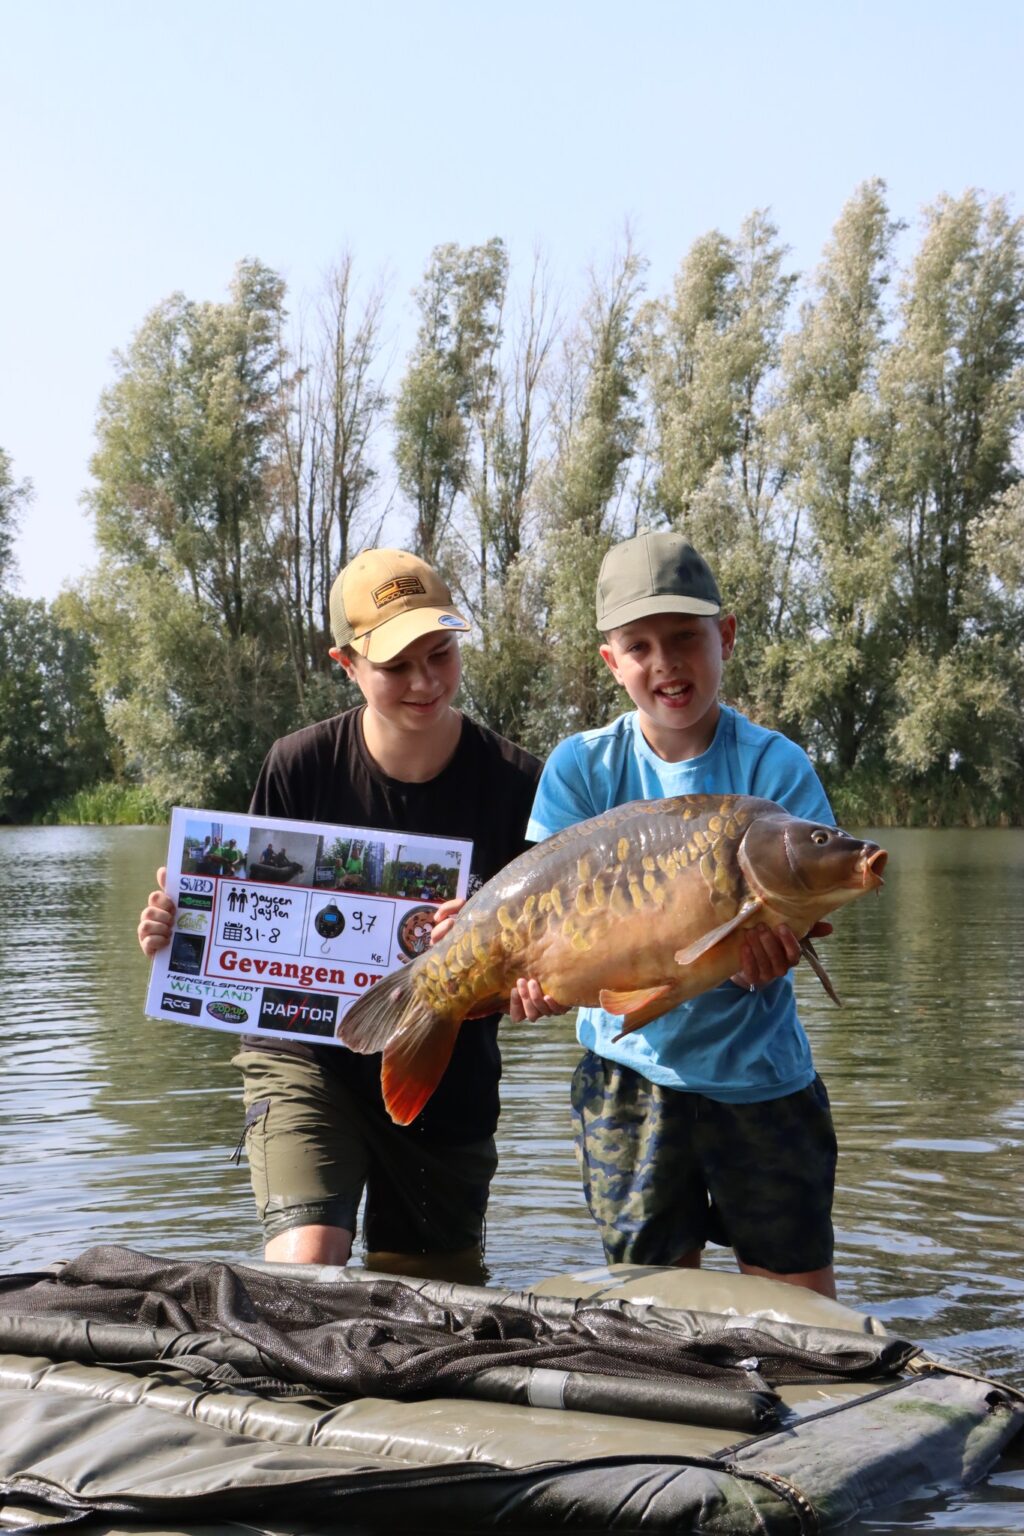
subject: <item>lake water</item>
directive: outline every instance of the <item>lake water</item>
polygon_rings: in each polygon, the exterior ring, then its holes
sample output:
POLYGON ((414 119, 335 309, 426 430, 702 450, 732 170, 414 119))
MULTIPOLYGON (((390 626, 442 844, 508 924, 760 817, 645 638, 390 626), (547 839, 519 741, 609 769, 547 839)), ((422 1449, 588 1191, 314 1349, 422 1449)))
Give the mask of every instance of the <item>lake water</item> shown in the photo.
MULTIPOLYGON (((836 1258, 840 1298, 960 1364, 1024 1386, 1024 1232, 1020 1192, 1024 1122, 1024 831, 879 832, 891 855, 884 892, 839 914, 835 935, 821 945, 845 1007, 837 1011, 803 967, 798 980, 802 1013, 832 1099, 840 1146, 836 1258)), ((257 1258, 261 1243, 245 1170, 229 1162, 241 1124, 232 1035, 144 1019, 147 964, 135 945, 134 926, 167 841, 160 829, 0 828, 0 993, 5 1002, 0 1079, 0 1251, 3 1270, 13 1271, 67 1259, 96 1242, 117 1242, 168 1256, 257 1258)), ((505 1028, 501 1163, 490 1206, 487 1260, 494 1281, 515 1284, 601 1262, 601 1250, 582 1200, 571 1150, 567 1087, 577 1052, 568 1020, 505 1028)), ((934 1530, 1006 1536, 1024 1531, 1024 1456, 1018 1447, 985 1486, 939 1504, 901 1505, 858 1531, 934 1530)), ((730 1255, 712 1250, 709 1264, 729 1268, 730 1255)))

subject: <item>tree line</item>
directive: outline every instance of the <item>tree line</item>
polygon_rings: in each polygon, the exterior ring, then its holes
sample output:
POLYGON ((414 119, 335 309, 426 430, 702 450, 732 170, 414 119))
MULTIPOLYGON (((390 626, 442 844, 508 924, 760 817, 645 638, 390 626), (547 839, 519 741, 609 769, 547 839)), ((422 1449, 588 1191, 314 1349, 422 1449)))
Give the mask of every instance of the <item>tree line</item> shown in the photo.
POLYGON ((924 212, 912 251, 878 179, 860 186, 842 210, 816 271, 802 282, 768 213, 755 211, 733 236, 714 231, 693 242, 666 293, 649 292, 646 262, 627 236, 573 307, 558 299, 542 257, 514 280, 504 242, 435 248, 414 295, 417 331, 394 388, 388 385, 388 292, 361 286, 347 254, 314 300, 290 317, 284 281, 256 259, 241 261, 223 303, 172 296, 150 311, 122 353, 100 402, 88 502, 100 555, 95 571, 50 606, 16 596, 11 545, 32 490, 0 456, 0 816, 28 820, 96 782, 141 787, 156 810, 175 802, 242 808, 269 741, 351 702, 327 654, 329 585, 347 559, 382 537, 415 550, 444 570, 475 629, 465 648, 464 704, 477 717, 543 755, 564 733, 606 721, 624 705, 597 655, 592 592, 607 545, 645 525, 678 527, 708 556, 740 632, 724 689, 745 713, 802 741, 818 765, 840 817, 851 822, 1021 822, 1024 775, 1024 512, 1024 224, 999 196, 943 196, 924 212))

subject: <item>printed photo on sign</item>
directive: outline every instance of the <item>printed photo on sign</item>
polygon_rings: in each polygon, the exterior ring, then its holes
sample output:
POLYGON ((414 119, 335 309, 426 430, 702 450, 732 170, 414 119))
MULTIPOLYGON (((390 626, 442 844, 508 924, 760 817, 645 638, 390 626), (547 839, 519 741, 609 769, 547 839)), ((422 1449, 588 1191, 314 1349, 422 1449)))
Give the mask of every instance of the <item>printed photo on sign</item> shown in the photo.
POLYGON ((181 874, 211 877, 234 874, 245 876, 248 829, 243 826, 235 826, 226 821, 211 818, 210 820, 193 820, 186 824, 182 846, 180 865, 181 874))
POLYGON ((282 824, 269 829, 251 830, 247 842, 248 878, 265 883, 311 885, 316 884, 316 873, 320 859, 322 840, 319 834, 290 830, 282 824))
POLYGON ((457 893, 460 871, 460 857, 456 849, 439 850, 435 841, 429 846, 418 840, 399 843, 390 866, 386 873, 383 890, 386 894, 401 898, 415 898, 422 902, 440 903, 453 898, 457 893))
POLYGON ((351 892, 377 893, 384 889, 386 866, 385 845, 382 840, 361 833, 355 836, 324 839, 314 884, 320 888, 351 892))

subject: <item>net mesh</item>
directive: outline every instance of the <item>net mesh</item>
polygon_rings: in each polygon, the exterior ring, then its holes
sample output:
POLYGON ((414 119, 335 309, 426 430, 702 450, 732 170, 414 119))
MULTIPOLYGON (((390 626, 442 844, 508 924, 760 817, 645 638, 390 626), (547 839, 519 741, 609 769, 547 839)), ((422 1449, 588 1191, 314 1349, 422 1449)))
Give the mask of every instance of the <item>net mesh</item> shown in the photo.
POLYGON ((232 1355, 231 1374, 271 1391, 274 1379, 288 1393, 298 1384, 335 1394, 400 1398, 454 1394, 480 1372, 502 1366, 542 1367, 640 1380, 684 1377, 733 1388, 757 1385, 824 1379, 872 1379, 897 1373, 913 1349, 897 1340, 864 1339, 863 1349, 819 1350, 794 1347, 760 1328, 727 1328, 689 1338, 652 1330, 619 1310, 581 1303, 567 1318, 550 1320, 525 1305, 440 1303, 396 1279, 322 1282, 209 1261, 170 1261, 117 1246, 92 1247, 57 1273, 0 1280, 0 1318, 52 1318, 55 1342, 71 1320, 102 1328, 104 1355, 115 1356, 118 1327, 126 1332, 125 1358, 132 1357, 131 1335, 147 1329, 174 1335, 176 1356, 202 1357, 206 1338, 242 1341, 251 1349, 232 1355))

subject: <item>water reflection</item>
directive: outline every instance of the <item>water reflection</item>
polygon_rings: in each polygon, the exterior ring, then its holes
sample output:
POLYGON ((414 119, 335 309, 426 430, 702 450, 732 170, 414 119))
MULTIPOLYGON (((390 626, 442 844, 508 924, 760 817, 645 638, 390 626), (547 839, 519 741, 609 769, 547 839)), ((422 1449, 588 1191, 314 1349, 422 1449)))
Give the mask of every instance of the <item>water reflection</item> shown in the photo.
MULTIPOLYGON (((893 832, 876 835, 891 852, 884 893, 842 912, 827 947, 827 964, 846 1007, 835 1010, 811 973, 799 975, 801 1010, 832 1099, 840 1143, 837 1264, 841 1296, 962 1364, 1024 1384, 1024 1247, 1018 1194, 1024 1123, 1024 1056, 1020 1040, 1024 979, 1019 913, 1024 907, 1024 832, 893 832)), ((7 829, 0 829, 0 993, 5 1003, 0 1090, 0 1147, 7 1173, 0 1199, 0 1252, 8 1270, 47 1264, 99 1241, 122 1242, 153 1251, 211 1257, 254 1257, 261 1247, 245 1170, 229 1163, 241 1120, 231 1035, 142 1018, 147 965, 134 944, 134 922, 166 844, 163 832, 150 829, 7 829)), ((600 1262, 600 1248, 580 1193, 570 1142, 567 1087, 576 1055, 571 1022, 558 1020, 505 1029, 501 1164, 491 1204, 487 1258, 494 1279, 511 1284, 600 1262)), ((1024 1474, 1011 1462, 985 1487, 935 1509, 909 1505, 862 1529, 1020 1532, 1024 1527, 1024 1474)), ((728 1267, 731 1256, 714 1251, 711 1265, 728 1267)))

